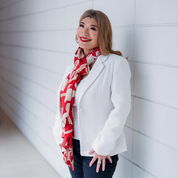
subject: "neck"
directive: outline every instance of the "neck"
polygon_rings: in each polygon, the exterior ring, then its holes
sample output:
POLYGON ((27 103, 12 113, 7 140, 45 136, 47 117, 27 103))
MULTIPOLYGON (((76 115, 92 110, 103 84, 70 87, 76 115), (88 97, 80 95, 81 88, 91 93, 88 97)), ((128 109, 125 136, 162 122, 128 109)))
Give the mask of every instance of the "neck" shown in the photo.
POLYGON ((89 50, 83 49, 83 52, 85 56, 92 50, 89 50))

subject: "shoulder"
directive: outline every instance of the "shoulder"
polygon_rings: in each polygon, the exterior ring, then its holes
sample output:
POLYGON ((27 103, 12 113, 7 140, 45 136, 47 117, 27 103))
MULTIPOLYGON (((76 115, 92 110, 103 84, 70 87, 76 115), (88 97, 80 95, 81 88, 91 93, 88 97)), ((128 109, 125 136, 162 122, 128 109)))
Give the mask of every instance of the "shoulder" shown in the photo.
POLYGON ((112 69, 114 73, 115 72, 118 73, 118 71, 121 72, 128 73, 131 77, 131 72, 128 60, 125 58, 121 56, 114 54, 110 54, 107 56, 107 60, 105 61, 104 62, 105 66, 106 66, 112 69))
POLYGON ((127 59, 122 56, 120 56, 112 53, 108 55, 108 58, 114 60, 115 62, 119 60, 123 60, 127 61, 127 59))
POLYGON ((128 65, 128 60, 125 58, 121 56, 114 54, 110 53, 112 54, 107 55, 107 59, 108 60, 104 61, 110 65, 123 65, 121 64, 125 65, 124 64, 127 65, 128 65))

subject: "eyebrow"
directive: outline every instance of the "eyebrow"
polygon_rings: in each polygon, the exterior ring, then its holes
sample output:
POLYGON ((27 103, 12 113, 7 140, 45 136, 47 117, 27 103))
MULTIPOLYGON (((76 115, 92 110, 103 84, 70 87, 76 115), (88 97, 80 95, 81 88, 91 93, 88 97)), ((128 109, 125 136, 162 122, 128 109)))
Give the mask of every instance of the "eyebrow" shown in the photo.
MULTIPOLYGON (((93 26, 98 28, 96 25, 91 25, 89 26, 93 26)), ((85 24, 84 22, 80 22, 80 23, 85 24)))

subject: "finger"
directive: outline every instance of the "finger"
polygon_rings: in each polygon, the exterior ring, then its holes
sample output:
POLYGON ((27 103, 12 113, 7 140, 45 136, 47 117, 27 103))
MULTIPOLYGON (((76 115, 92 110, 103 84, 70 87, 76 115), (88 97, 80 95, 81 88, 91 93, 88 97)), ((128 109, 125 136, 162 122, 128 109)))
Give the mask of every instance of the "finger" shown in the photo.
POLYGON ((98 174, 101 164, 101 163, 97 163, 96 171, 98 174))
POLYGON ((112 163, 112 159, 109 155, 107 158, 108 159, 110 163, 112 163))
POLYGON ((90 150, 88 154, 93 154, 95 152, 92 148, 92 150, 90 150))
POLYGON ((102 171, 105 171, 106 160, 105 157, 102 161, 102 171))
POLYGON ((90 168, 96 160, 97 158, 98 157, 94 156, 89 165, 90 168))

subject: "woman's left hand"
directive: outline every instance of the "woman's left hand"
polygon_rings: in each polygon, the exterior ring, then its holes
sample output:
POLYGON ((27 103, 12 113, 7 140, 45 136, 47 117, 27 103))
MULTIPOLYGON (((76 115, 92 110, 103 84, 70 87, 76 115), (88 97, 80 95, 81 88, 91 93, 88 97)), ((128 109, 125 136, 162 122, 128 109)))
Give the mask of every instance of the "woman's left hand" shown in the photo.
POLYGON ((97 162, 96 172, 98 173, 101 165, 102 163, 102 171, 105 171, 106 159, 107 158, 110 162, 111 164, 112 162, 112 160, 110 156, 109 155, 105 156, 97 154, 93 149, 91 150, 90 150, 89 154, 91 154, 95 153, 95 154, 89 165, 91 167, 96 160, 99 159, 97 160, 102 162, 100 163, 97 162))

